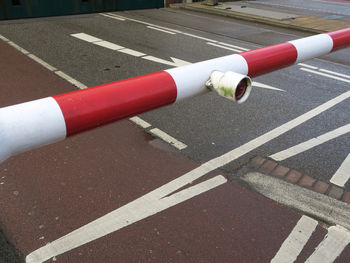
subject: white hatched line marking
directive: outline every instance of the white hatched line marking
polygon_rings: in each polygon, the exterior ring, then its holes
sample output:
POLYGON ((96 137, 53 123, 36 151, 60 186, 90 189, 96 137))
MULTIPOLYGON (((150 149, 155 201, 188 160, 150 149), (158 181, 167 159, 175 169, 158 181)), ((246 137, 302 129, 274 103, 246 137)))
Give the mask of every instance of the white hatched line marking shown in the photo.
POLYGON ((310 65, 302 63, 298 63, 298 65, 308 68, 316 70, 314 69, 318 69, 319 68, 311 65, 310 65))
POLYGON ((340 226, 330 226, 327 234, 324 239, 318 246, 313 253, 304 263, 331 263, 335 261, 337 257, 341 254, 344 249, 350 242, 350 232, 346 229, 340 226))
POLYGON ((304 142, 294 146, 287 149, 274 154, 270 156, 269 157, 277 161, 282 161, 301 153, 313 148, 326 142, 336 138, 340 136, 350 132, 350 124, 346 125, 329 132, 317 137, 304 142))
POLYGON ((245 48, 238 46, 222 42, 217 43, 223 45, 230 47, 236 48, 241 50, 244 51, 249 51, 250 49, 245 48))
POLYGON ((307 216, 303 215, 297 223, 285 241, 284 241, 279 250, 271 261, 271 263, 287 263, 294 262, 297 258, 312 235, 318 225, 317 221, 307 216))
POLYGON ((147 26, 147 28, 155 30, 166 33, 174 35, 175 34, 177 33, 170 31, 166 30, 156 27, 151 26, 147 26))
POLYGON ((321 68, 320 71, 336 75, 341 77, 348 78, 350 79, 350 76, 348 75, 336 72, 324 69, 321 68))
POLYGON ((187 148, 187 145, 179 141, 161 130, 157 128, 153 128, 155 129, 150 130, 150 132, 163 140, 176 148, 180 150, 187 148))
POLYGON ((221 45, 215 43, 207 42, 208 45, 210 45, 224 49, 232 51, 239 53, 243 51, 241 50, 240 50, 233 48, 228 47, 221 45))
POLYGON ((137 116, 133 117, 128 119, 137 125, 145 129, 149 128, 150 126, 151 128, 151 124, 150 124, 139 117, 137 116))
POLYGON ((347 182, 350 178, 350 153, 330 180, 330 182, 341 187, 344 187, 347 182))
MULTIPOLYGON (((26 258, 26 263, 40 263, 66 252, 102 237, 118 230, 176 205, 217 187, 227 182, 227 179, 221 175, 215 177, 190 187, 166 197, 165 196, 179 189, 176 185, 170 183, 166 184, 143 196, 119 208, 60 238, 30 253, 26 258), (166 193, 160 197, 158 194, 159 191, 166 193)), ((184 186, 194 181, 185 176, 173 180, 181 180, 184 186)))
POLYGON ((349 80, 335 76, 328 74, 320 72, 305 68, 300 68, 300 70, 306 71, 312 73, 326 77, 331 78, 337 80, 343 81, 349 83, 350 83, 350 78, 349 80))

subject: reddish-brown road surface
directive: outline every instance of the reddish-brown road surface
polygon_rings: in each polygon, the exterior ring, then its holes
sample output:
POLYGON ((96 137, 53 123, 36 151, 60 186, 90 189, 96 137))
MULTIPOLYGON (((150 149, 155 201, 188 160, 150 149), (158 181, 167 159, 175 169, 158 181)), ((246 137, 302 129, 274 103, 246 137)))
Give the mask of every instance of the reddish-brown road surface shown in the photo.
MULTIPOLYGON (((57 262, 268 262, 274 257, 300 219, 301 215, 242 187, 226 180, 220 171, 214 171, 179 189, 185 197, 192 190, 197 193, 172 207, 171 200, 180 200, 182 196, 169 192, 155 200, 151 198, 124 211, 119 211, 113 219, 108 221, 105 215, 200 166, 169 148, 166 144, 155 139, 126 120, 75 136, 64 141, 11 158, 0 165, 0 220, 1 226, 9 241, 21 252, 23 260, 34 251, 31 262, 40 262, 41 248, 47 244, 60 255, 48 254, 57 262), (101 217, 101 222, 83 229, 80 236, 66 237, 63 242, 67 252, 61 253, 55 240, 101 217), (191 188, 211 178, 215 185, 208 190, 205 182, 199 190, 191 188), (117 225, 125 219, 135 222, 113 231, 113 224, 117 225), (112 226, 110 233, 99 238, 97 234, 112 226), (160 200, 166 201, 158 211, 160 200), (91 242, 84 240, 91 235, 91 242)), ((3 42, 0 42, 0 105, 4 106, 65 92, 75 89, 71 85, 3 42)), ((304 262, 327 234, 327 230, 319 224, 296 261, 304 262)), ((344 262, 349 256, 349 246, 341 255, 336 262, 344 262)))

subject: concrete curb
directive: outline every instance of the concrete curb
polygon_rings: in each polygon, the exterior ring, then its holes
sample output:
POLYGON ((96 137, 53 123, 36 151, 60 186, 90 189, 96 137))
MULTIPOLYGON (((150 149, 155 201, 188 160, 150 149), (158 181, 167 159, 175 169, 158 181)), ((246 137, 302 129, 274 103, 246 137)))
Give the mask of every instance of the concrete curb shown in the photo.
POLYGON ((201 3, 194 3, 192 4, 171 4, 170 7, 173 8, 179 8, 194 11, 225 16, 243 20, 251 22, 255 22, 270 25, 286 28, 307 32, 314 33, 321 33, 325 32, 338 30, 344 28, 350 27, 350 23, 344 21, 338 20, 333 20, 315 17, 309 16, 300 16, 294 19, 288 20, 283 20, 273 19, 265 17, 260 16, 241 13, 228 10, 221 10, 216 8, 212 6, 205 5, 201 3))
POLYGON ((315 179, 308 175, 303 174, 293 169, 288 168, 283 166, 272 160, 266 159, 260 156, 257 156, 250 161, 249 166, 258 172, 280 179, 284 181, 310 190, 323 195, 336 199, 345 203, 350 204, 350 192, 345 191, 344 189, 338 186, 315 179))

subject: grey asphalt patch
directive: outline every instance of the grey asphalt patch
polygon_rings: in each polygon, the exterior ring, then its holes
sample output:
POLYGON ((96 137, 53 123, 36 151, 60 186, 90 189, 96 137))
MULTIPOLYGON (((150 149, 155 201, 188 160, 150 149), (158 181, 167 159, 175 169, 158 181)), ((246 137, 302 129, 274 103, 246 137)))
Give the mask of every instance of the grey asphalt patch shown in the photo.
POLYGON ((292 184, 283 181, 260 173, 253 172, 251 173, 247 173, 240 177, 248 186, 257 192, 283 205, 302 211, 302 213, 310 215, 332 225, 337 224, 350 229, 350 205, 332 198, 292 184))

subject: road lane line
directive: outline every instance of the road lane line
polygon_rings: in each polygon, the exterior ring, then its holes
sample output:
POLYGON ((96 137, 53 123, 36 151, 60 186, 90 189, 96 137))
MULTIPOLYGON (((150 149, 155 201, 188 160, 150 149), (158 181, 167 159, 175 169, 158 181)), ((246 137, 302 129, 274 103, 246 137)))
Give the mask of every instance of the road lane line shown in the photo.
POLYGON ((181 32, 182 34, 188 36, 199 39, 204 40, 210 42, 217 43, 218 41, 211 39, 207 38, 192 34, 183 32, 181 32))
POLYGON ((183 150, 183 149, 187 148, 187 145, 179 141, 173 137, 169 135, 161 130, 157 128, 153 128, 155 129, 150 130, 150 132, 166 142, 173 146, 179 150, 183 150))
POLYGON ((49 64, 44 61, 36 56, 32 54, 28 54, 28 58, 29 57, 33 60, 41 65, 47 69, 51 71, 55 71, 58 69, 49 64))
POLYGON ((328 74, 320 72, 305 68, 300 68, 300 70, 306 71, 312 73, 326 77, 341 81, 343 81, 349 83, 350 83, 350 80, 349 80, 335 76, 328 74))
POLYGON ((281 161, 289 158, 306 151, 324 143, 343 135, 350 132, 350 124, 348 124, 329 132, 322 135, 299 144, 269 156, 271 158, 277 161, 281 161))
POLYGON ((228 47, 221 45, 215 43, 207 42, 208 45, 210 45, 224 49, 232 51, 239 53, 243 51, 241 50, 240 50, 233 48, 228 47))
POLYGON ((327 234, 324 239, 318 246, 313 253, 304 263, 331 263, 335 261, 337 257, 341 254, 344 249, 350 242, 350 232, 344 228, 340 226, 330 226, 327 234))
POLYGON ((245 48, 238 46, 230 44, 224 42, 220 42, 217 44, 219 44, 230 47, 239 49, 243 51, 249 51, 250 49, 245 48))
POLYGON ((108 14, 109 16, 107 17, 113 18, 117 17, 117 18, 131 21, 139 23, 146 25, 155 27, 170 31, 177 33, 182 33, 182 32, 177 30, 166 27, 161 26, 146 22, 134 19, 121 16, 113 14, 114 13, 110 13, 108 14))
POLYGON ((126 48, 119 45, 117 45, 108 41, 96 41, 98 42, 94 42, 93 44, 103 47, 113 50, 118 50, 126 48))
POLYGON ((0 39, 4 41, 5 42, 10 42, 10 40, 5 37, 4 36, 0 34, 0 39))
POLYGON ((155 27, 151 26, 147 26, 147 28, 155 30, 166 33, 174 35, 177 33, 170 31, 155 27))
POLYGON ((101 13, 101 15, 107 17, 122 21, 125 21, 127 19, 117 16, 118 15, 111 16, 113 15, 105 14, 101 13))
POLYGON ((88 88, 88 87, 77 80, 71 77, 65 73, 61 71, 58 70, 53 72, 70 83, 80 89, 84 89, 88 88))
POLYGON ((6 42, 17 50, 26 55, 29 55, 30 53, 28 51, 14 43, 15 42, 9 41, 6 42))
POLYGON ((117 50, 119 52, 123 53, 137 57, 145 56, 146 54, 141 52, 126 48, 117 50))
POLYGON ((341 187, 344 187, 347 182, 350 178, 350 153, 330 180, 330 182, 341 187))
POLYGON ((295 261, 312 235, 318 225, 318 221, 315 220, 307 216, 303 215, 300 219, 295 226, 292 231, 282 244, 279 250, 271 261, 271 263, 290 263, 295 261))
POLYGON ((139 117, 137 116, 133 117, 128 119, 137 125, 145 129, 146 129, 152 126, 151 124, 145 121, 139 117))
POLYGON ((99 41, 103 41, 104 40, 95 37, 88 34, 82 33, 75 33, 77 34, 72 34, 70 35, 74 37, 90 43, 99 42, 99 41))
POLYGON ((317 69, 319 68, 317 67, 306 64, 302 63, 298 63, 298 65, 308 68, 316 70, 317 69))
MULTIPOLYGON (((97 239, 114 232, 118 230, 176 205, 215 188, 226 183, 227 179, 221 175, 215 177, 188 188, 169 196, 160 198, 153 195, 153 191, 117 209, 91 222, 40 248, 27 255, 26 259, 26 263, 40 263, 97 239)), ((174 189, 168 189, 172 192, 175 192, 179 188, 172 188, 174 189)))
POLYGON ((350 76, 348 75, 343 74, 336 72, 324 69, 321 68, 320 71, 336 75, 341 77, 348 78, 350 79, 350 76))

